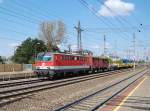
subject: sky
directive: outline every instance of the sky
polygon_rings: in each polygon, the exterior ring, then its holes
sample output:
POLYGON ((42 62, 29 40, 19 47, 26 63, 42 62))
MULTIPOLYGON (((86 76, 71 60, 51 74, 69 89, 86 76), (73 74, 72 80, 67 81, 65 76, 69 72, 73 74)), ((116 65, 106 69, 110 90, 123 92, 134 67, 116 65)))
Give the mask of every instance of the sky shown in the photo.
POLYGON ((94 55, 101 55, 103 52, 103 43, 104 45, 103 38, 105 34, 106 40, 107 53, 116 54, 123 57, 129 57, 133 55, 133 33, 136 37, 136 58, 143 58, 150 55, 150 39, 149 35, 150 21, 150 13, 149 15, 150 6, 149 8, 150 0, 37 0, 0 0, 0 56, 9 57, 13 55, 14 51, 18 45, 27 38, 30 37, 34 38, 38 38, 40 22, 41 23, 44 21, 52 21, 63 20, 66 25, 67 30, 67 34, 65 35, 67 39, 66 43, 61 44, 61 50, 66 49, 69 44, 71 44, 71 48, 75 50, 77 46, 77 33, 74 28, 77 24, 80 19, 82 29, 84 30, 82 33, 82 43, 83 49, 87 49, 93 51, 94 55))

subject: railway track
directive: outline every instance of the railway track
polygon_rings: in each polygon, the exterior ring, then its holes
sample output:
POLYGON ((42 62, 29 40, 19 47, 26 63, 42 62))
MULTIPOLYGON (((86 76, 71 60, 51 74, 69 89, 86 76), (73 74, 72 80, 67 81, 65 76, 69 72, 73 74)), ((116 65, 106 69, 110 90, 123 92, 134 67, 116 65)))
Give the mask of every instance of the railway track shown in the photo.
MULTIPOLYGON (((0 88, 11 87, 19 85, 28 84, 36 83, 39 82, 43 82, 43 80, 38 78, 30 78, 28 79, 15 80, 7 81, 0 82, 0 88)), ((44 81, 46 81, 45 79, 44 81)))
POLYGON ((8 84, 12 87, 8 87, 8 85, 7 85, 2 88, 0 88, 0 106, 6 105, 7 104, 18 100, 24 98, 28 96, 31 96, 33 92, 36 92, 41 90, 55 88, 63 86, 72 84, 81 82, 97 78, 102 77, 111 76, 109 75, 117 74, 125 72, 129 72, 131 70, 125 70, 119 71, 119 70, 117 71, 113 71, 107 72, 96 74, 89 75, 78 77, 66 79, 62 80, 50 81, 34 83, 30 84, 26 84, 26 82, 20 83, 22 82, 18 83, 18 81, 15 86, 14 84, 16 83, 12 84, 14 83, 8 84), (20 85, 18 84, 22 84, 25 83, 25 85, 20 85))
POLYGON ((149 72, 149 69, 146 69, 146 70, 139 72, 138 73, 124 79, 112 84, 101 89, 100 90, 93 93, 89 95, 79 99, 73 102, 66 105, 55 110, 56 111, 81 111, 79 110, 86 111, 93 111, 100 110, 103 106, 105 104, 109 101, 114 97, 116 96, 127 88, 134 83, 140 79, 148 72, 149 72))
POLYGON ((125 72, 129 72, 131 70, 124 70, 122 71, 114 71, 108 72, 97 74, 95 74, 84 76, 73 78, 66 79, 62 80, 50 81, 42 82, 31 84, 19 85, 11 87, 7 88, 9 87, 0 88, 0 106, 5 105, 7 104, 18 100, 32 95, 33 92, 41 91, 42 90, 55 88, 68 85, 77 83, 85 81, 94 79, 102 77, 111 76, 109 75, 117 74, 125 72))
MULTIPOLYGON (((34 78, 29 78, 31 79, 26 79, 16 80, 8 81, 0 82, 0 88, 10 87, 22 85, 27 84, 31 84, 41 82, 50 81, 48 79, 44 79, 34 78)), ((85 78, 85 76, 88 77, 94 76, 93 77, 98 75, 99 76, 101 74, 101 75, 109 73, 109 74, 112 73, 120 73, 124 71, 125 73, 125 71, 129 71, 132 69, 125 69, 123 70, 119 70, 115 71, 105 72, 96 74, 86 75, 75 77, 71 78, 67 79, 69 78, 64 78, 64 79, 64 80, 60 80, 56 80, 56 82, 59 81, 59 82, 63 81, 64 82, 65 79, 66 82, 66 80, 71 80, 78 79, 79 77, 79 79, 83 77, 85 78)))

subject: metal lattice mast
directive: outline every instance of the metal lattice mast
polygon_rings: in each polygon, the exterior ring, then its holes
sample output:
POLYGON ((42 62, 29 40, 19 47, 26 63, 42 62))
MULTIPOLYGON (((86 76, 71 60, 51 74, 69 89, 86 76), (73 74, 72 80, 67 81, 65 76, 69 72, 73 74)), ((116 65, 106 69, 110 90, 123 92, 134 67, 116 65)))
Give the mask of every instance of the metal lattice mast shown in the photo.
POLYGON ((136 51, 136 37, 134 32, 133 37, 133 42, 134 54, 134 69, 135 67, 135 63, 136 51))
POLYGON ((106 49, 107 51, 106 44, 106 36, 104 34, 104 55, 105 57, 107 52, 106 49))
POLYGON ((81 32, 85 30, 81 29, 81 25, 79 20, 78 24, 79 25, 74 27, 77 31, 77 45, 78 51, 82 51, 82 45, 81 32))

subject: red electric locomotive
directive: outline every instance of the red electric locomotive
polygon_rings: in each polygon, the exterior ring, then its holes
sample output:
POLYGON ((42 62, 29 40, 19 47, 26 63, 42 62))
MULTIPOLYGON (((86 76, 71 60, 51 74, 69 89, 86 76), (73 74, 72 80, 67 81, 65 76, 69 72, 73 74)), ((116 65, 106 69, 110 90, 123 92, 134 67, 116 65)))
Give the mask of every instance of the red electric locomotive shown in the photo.
POLYGON ((81 72, 88 73, 90 71, 97 71, 103 69, 107 69, 109 65, 108 60, 104 58, 93 57, 91 54, 81 54, 83 55, 78 54, 60 53, 47 52, 43 53, 39 53, 37 57, 37 60, 35 64, 35 73, 39 76, 49 77, 51 78, 55 76, 61 76, 70 73, 77 73, 81 72))

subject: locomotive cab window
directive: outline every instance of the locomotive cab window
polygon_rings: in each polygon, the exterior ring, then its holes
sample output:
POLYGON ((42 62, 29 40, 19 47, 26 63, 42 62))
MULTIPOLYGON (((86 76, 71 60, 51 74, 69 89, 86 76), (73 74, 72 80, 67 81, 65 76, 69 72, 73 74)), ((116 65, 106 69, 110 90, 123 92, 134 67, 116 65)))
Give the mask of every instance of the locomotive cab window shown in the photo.
POLYGON ((52 56, 43 56, 43 61, 51 61, 52 60, 52 56))
POLYGON ((37 57, 37 61, 52 61, 52 55, 47 55, 43 53, 41 55, 40 53, 37 57))

